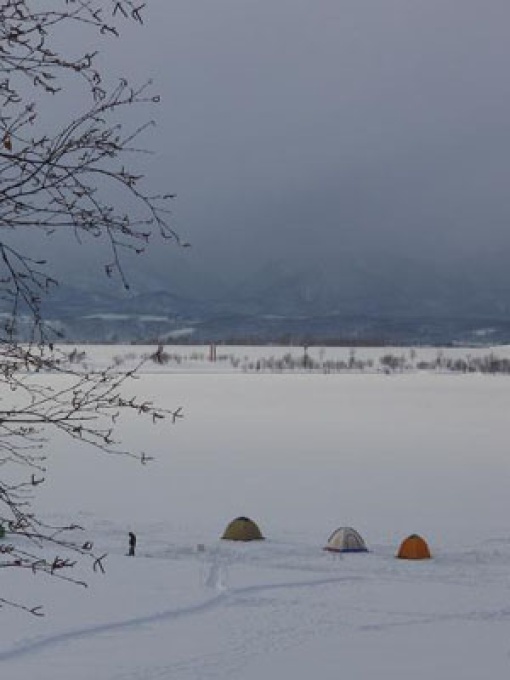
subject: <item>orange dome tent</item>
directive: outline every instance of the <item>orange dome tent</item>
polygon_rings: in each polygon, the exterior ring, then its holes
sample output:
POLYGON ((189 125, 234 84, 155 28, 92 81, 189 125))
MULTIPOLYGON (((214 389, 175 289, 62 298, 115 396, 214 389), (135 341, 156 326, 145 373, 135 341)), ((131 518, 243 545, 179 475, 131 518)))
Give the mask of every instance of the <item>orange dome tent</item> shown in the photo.
POLYGON ((401 544, 396 557, 400 559, 431 559, 431 554, 429 548, 425 540, 417 534, 412 534, 405 539, 401 544))

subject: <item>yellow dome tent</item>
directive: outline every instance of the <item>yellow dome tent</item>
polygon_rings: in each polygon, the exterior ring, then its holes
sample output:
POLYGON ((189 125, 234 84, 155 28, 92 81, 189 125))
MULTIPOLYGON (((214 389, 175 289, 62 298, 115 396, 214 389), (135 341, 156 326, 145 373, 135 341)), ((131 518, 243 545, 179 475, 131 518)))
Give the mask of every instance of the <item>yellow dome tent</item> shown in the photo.
POLYGON ((230 522, 230 523, 225 530, 222 539, 228 540, 241 541, 263 540, 264 538, 259 528, 255 522, 246 517, 239 517, 230 522))

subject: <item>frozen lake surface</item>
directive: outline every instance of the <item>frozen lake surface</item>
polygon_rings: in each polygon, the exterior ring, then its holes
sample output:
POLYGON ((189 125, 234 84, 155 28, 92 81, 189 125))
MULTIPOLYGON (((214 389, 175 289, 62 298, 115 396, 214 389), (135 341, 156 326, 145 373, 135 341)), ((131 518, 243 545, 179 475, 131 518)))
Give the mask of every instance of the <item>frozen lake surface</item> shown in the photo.
MULTIPOLYGON (((50 521, 78 520, 99 552, 108 552, 105 575, 93 573, 87 564, 77 570, 90 583, 87 589, 25 573, 2 572, 2 591, 10 599, 45 606, 46 616, 39 620, 19 611, 2 608, 1 677, 20 680, 35 676, 43 680, 268 679, 306 680, 318 673, 322 680, 348 678, 481 680, 507 680, 510 669, 510 534, 509 377, 413 370, 389 375, 376 371, 326 374, 305 372, 247 372, 207 361, 207 350, 184 365, 149 366, 136 385, 138 393, 169 408, 181 406, 186 417, 174 425, 164 422, 153 427, 135 419, 122 422, 122 435, 131 448, 157 457, 145 467, 129 459, 106 457, 64 440, 52 440, 48 482, 37 490, 36 506, 50 521), (354 526, 370 548, 367 554, 332 555, 321 549, 337 526, 354 526), (219 540, 227 522, 241 514, 256 520, 267 540, 247 545, 219 540), (429 543, 434 559, 420 562, 395 560, 400 541, 410 533, 420 533, 429 543), (128 530, 138 535, 137 557, 126 557, 128 530)), ((127 348, 86 348, 87 360, 100 364, 107 355, 140 352, 127 348)), ((280 350, 239 348, 239 356, 254 360, 280 350)), ((375 360, 388 350, 370 350, 375 360)))

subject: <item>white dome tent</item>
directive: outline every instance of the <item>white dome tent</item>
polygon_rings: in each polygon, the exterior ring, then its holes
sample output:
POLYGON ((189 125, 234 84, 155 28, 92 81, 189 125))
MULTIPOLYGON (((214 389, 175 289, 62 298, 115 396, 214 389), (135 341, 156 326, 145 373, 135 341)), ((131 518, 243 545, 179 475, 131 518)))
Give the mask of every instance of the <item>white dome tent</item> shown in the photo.
POLYGON ((340 527, 331 534, 324 549, 331 552, 367 552, 367 548, 360 534, 354 529, 350 527, 340 527))

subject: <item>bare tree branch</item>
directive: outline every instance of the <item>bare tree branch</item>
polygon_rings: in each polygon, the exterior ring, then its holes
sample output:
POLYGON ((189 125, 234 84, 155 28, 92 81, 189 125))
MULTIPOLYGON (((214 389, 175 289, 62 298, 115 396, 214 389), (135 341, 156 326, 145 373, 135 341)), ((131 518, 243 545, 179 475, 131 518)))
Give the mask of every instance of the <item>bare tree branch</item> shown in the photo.
MULTIPOLYGON (((64 527, 50 526, 32 510, 33 495, 46 478, 46 442, 57 431, 106 453, 136 457, 145 465, 152 457, 123 446, 116 434, 118 416, 126 411, 156 422, 168 417, 173 423, 182 416, 180 409, 165 411, 135 395, 136 370, 121 372, 117 366, 102 370, 86 370, 54 344, 59 336, 44 323, 40 303, 58 284, 43 261, 24 251, 10 235, 39 233, 48 237, 71 230, 78 246, 85 235, 97 240, 100 253, 106 248, 105 275, 118 275, 127 288, 128 283, 123 261, 123 252, 143 253, 154 236, 182 245, 170 222, 169 203, 174 195, 148 192, 143 174, 134 165, 143 134, 153 121, 128 127, 133 109, 151 107, 160 101, 150 82, 134 85, 122 78, 111 86, 98 65, 98 51, 66 52, 59 37, 71 31, 89 45, 91 37, 119 37, 126 22, 142 24, 145 4, 131 0, 0 0, 0 311, 4 312, 0 332, 0 522, 6 533, 0 545, 0 568, 17 568, 85 585, 83 580, 72 577, 77 558, 90 558, 94 571, 104 572, 105 555, 94 554, 92 542, 78 537, 82 528, 72 523, 64 527), (79 111, 65 118, 69 97, 78 100, 79 111)), ((42 609, 0 598, 0 604, 17 607, 40 617, 42 609)))

